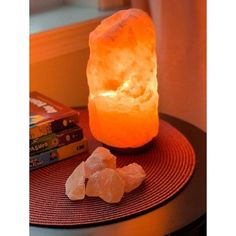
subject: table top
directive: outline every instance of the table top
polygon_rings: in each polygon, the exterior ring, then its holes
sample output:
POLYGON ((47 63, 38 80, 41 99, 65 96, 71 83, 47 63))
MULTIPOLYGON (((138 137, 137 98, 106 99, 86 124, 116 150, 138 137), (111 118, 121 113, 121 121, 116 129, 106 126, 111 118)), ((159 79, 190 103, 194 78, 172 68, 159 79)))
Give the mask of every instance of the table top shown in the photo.
MULTIPOLYGON (((156 235, 166 235, 181 229, 187 226, 206 214, 206 133, 194 126, 182 120, 165 114, 160 114, 160 118, 168 122, 179 130, 189 140, 193 147, 196 155, 196 167, 193 176, 184 188, 169 200, 156 209, 152 211, 130 219, 116 223, 107 224, 103 224, 99 226, 79 227, 52 227, 30 226, 30 236, 51 236, 55 235, 60 236, 75 236, 79 235, 84 236, 93 236, 101 235, 106 236, 111 235, 116 236, 120 235, 124 236, 133 235, 141 236, 156 235)), ((79 109, 81 114, 81 127, 87 123, 86 117, 87 109, 79 109)), ((92 145, 94 145, 94 141, 93 139, 92 145)))

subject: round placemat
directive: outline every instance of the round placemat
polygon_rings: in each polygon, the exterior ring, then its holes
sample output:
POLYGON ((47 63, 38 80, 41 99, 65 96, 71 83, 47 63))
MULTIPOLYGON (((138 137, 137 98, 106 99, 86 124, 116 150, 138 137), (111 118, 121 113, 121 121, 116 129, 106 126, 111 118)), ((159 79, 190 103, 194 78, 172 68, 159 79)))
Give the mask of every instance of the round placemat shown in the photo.
POLYGON ((121 167, 129 164, 135 162, 141 165, 144 169, 147 175, 145 181, 135 190, 123 196, 121 202, 114 204, 109 204, 96 197, 85 197, 85 199, 78 201, 70 201, 65 194, 65 183, 68 177, 81 161, 86 160, 89 154, 100 144, 92 138, 88 128, 88 124, 84 121, 82 116, 81 125, 84 130, 85 136, 88 137, 90 150, 88 152, 31 172, 30 175, 30 223, 36 225, 59 226, 68 226, 97 224, 118 221, 139 215, 157 207, 178 192, 187 182, 190 178, 194 170, 195 162, 195 156, 193 148, 187 139, 176 129, 165 121, 160 120, 160 129, 158 137, 155 138, 151 147, 144 152, 137 154, 127 155, 116 154, 117 158, 117 167, 121 167))

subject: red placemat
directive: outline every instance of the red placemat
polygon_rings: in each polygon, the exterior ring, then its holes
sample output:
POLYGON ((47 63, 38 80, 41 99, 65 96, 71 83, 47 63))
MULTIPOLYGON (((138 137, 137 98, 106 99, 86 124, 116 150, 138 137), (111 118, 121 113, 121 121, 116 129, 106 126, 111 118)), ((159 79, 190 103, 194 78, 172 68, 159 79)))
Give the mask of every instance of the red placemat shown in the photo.
MULTIPOLYGON (((195 156, 193 148, 186 138, 176 129, 166 122, 161 120, 160 123, 160 131, 158 137, 154 139, 152 147, 144 152, 139 154, 127 155, 117 155, 117 166, 119 167, 134 162, 142 165, 147 175, 145 182, 135 190, 130 193, 124 195, 120 203, 116 204, 108 204, 98 198, 88 197, 80 201, 70 201, 65 194, 65 183, 67 178, 81 161, 87 159, 89 153, 84 153, 80 155, 34 171, 30 173, 30 224, 53 226, 67 226, 84 225, 113 222, 135 216, 146 212, 157 207, 178 192, 187 182, 190 178, 193 172, 195 164, 195 156)), ((87 119, 87 114, 83 113, 81 117, 81 126, 83 127, 85 135, 89 140, 90 153, 91 152, 100 144, 92 138, 88 128, 87 119)))

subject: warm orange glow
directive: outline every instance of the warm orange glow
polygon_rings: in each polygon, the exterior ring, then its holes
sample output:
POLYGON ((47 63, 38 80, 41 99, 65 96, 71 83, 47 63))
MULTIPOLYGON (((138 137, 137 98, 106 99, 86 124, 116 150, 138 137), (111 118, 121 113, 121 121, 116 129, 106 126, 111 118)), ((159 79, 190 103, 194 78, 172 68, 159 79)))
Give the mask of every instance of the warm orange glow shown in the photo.
POLYGON ((88 63, 87 70, 88 83, 90 92, 88 105, 90 120, 90 128, 92 133, 96 139, 108 145, 121 148, 134 147, 139 147, 147 143, 157 135, 159 126, 158 115, 158 104, 157 81, 156 75, 157 71, 156 60, 155 35, 154 26, 149 16, 141 10, 134 9, 120 11, 102 21, 102 23, 91 33, 89 38, 90 56, 88 63))

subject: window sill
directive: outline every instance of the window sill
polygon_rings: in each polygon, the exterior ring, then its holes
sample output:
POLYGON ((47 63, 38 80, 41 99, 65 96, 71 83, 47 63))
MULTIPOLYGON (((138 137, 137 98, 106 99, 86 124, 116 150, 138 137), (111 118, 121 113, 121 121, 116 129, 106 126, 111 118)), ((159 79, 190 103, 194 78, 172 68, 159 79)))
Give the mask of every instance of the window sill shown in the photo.
POLYGON ((89 33, 99 24, 101 20, 111 14, 115 11, 100 11, 96 9, 88 8, 83 8, 75 6, 63 6, 47 12, 35 14, 31 15, 30 20, 30 62, 31 64, 66 54, 72 52, 83 49, 88 47, 88 43, 89 33))
POLYGON ((54 29, 75 23, 82 22, 92 19, 101 17, 105 17, 115 12, 113 11, 103 11, 93 8, 86 8, 77 6, 63 5, 65 6, 60 6, 48 11, 43 12, 39 13, 31 14, 30 19, 30 34, 33 34, 43 32, 49 30, 54 29))

